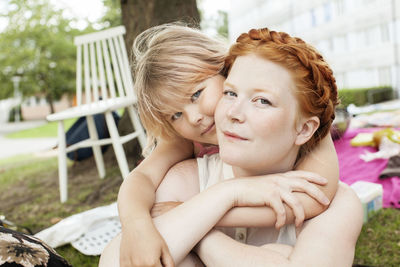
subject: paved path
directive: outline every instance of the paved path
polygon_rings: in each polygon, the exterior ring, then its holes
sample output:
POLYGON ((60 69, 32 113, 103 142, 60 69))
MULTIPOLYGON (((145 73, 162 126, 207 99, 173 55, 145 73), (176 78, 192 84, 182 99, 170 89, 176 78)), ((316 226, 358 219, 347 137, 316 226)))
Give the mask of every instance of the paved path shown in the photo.
POLYGON ((5 135, 6 134, 26 129, 37 127, 46 123, 45 121, 29 121, 31 122, 12 123, 0 124, 0 159, 18 155, 34 153, 49 151, 57 144, 57 138, 22 138, 14 139, 6 138, 5 135))
POLYGON ((14 123, 0 123, 0 135, 2 135, 27 129, 38 127, 47 123, 45 120, 37 120, 33 121, 26 121, 14 123))
POLYGON ((0 136, 0 159, 18 155, 34 153, 49 151, 57 144, 57 138, 32 138, 10 139, 0 136))

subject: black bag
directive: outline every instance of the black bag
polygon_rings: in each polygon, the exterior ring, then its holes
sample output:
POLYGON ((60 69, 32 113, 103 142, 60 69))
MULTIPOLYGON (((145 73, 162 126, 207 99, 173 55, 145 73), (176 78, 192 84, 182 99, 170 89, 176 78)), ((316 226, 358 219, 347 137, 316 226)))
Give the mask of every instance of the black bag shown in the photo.
MULTIPOLYGON (((71 127, 66 133, 66 141, 67 147, 81 141, 89 138, 88 126, 87 125, 86 117, 80 117, 71 127)), ((93 116, 98 136, 99 139, 102 139, 110 137, 106 123, 104 114, 97 114, 93 116)), ((81 148, 77 150, 67 153, 67 157, 72 160, 76 161, 80 161, 90 157, 93 155, 93 151, 91 147, 86 148, 81 148)), ((116 124, 118 124, 120 117, 116 112, 112 112, 112 114, 116 124)), ((102 153, 105 152, 109 145, 105 145, 101 147, 102 153)))

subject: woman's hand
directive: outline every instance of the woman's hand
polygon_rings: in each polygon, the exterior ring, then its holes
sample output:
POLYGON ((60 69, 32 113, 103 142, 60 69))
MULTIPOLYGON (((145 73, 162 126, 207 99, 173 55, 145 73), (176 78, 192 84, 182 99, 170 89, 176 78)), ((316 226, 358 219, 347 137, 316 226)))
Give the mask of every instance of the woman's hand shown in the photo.
POLYGON ((165 213, 183 203, 184 202, 171 201, 167 201, 165 202, 159 202, 154 204, 152 210, 151 209, 151 214, 152 218, 158 217, 159 216, 165 213))
POLYGON ((295 222, 296 226, 300 226, 304 220, 305 215, 303 207, 298 199, 292 192, 302 192, 307 194, 315 199, 322 204, 329 205, 329 200, 315 184, 323 185, 327 183, 326 179, 314 173, 302 171, 293 171, 289 172, 249 178, 239 178, 226 181, 233 185, 233 205, 237 207, 250 206, 269 206, 275 211, 277 218, 275 228, 281 228, 286 223, 286 213, 283 203, 286 203, 293 211, 295 218, 295 222))
POLYGON ((135 227, 130 227, 130 229, 123 229, 121 237, 120 252, 120 267, 149 266, 165 266, 172 267, 174 266, 174 262, 171 256, 167 245, 151 221, 147 222, 135 223, 135 227))

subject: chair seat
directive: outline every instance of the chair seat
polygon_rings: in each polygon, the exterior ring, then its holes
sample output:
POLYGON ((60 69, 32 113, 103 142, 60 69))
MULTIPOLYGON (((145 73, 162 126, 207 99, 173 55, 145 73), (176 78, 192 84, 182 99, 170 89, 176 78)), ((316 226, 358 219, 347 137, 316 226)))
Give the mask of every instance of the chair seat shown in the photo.
POLYGON ((85 104, 67 109, 53 114, 48 115, 46 118, 49 121, 58 121, 67 119, 74 118, 101 113, 108 111, 114 110, 135 104, 135 100, 131 98, 125 97, 119 97, 100 101, 93 103, 85 104))

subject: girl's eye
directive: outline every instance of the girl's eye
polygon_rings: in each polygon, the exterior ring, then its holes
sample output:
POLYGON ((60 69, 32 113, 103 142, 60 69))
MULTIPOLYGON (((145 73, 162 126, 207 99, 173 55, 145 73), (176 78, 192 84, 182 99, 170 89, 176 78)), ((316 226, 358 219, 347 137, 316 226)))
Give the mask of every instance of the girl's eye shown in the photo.
POLYGON ((178 119, 182 116, 182 112, 177 112, 171 116, 171 120, 174 121, 178 119))
POLYGON ((263 105, 271 105, 271 102, 267 99, 263 98, 259 98, 255 100, 255 102, 260 104, 263 105))
POLYGON ((197 91, 191 96, 191 101, 193 102, 197 100, 202 92, 204 90, 202 89, 201 89, 197 91))
POLYGON ((236 93, 232 91, 227 90, 222 93, 226 96, 232 97, 236 97, 238 95, 236 93))

